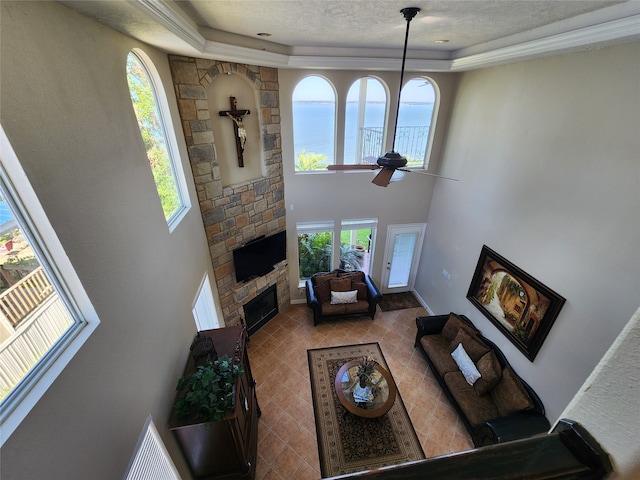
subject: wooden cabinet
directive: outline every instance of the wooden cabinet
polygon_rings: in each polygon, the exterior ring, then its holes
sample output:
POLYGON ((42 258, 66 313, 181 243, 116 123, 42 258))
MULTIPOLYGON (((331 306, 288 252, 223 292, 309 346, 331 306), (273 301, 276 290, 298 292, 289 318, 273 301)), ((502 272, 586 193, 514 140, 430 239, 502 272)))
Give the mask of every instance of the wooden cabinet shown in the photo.
MULTIPOLYGON (((174 432, 195 479, 254 479, 257 453, 257 429, 260 412, 255 391, 255 382, 252 375, 246 348, 247 333, 244 326, 233 326, 224 328, 202 331, 201 334, 211 338, 219 356, 228 355, 244 365, 245 374, 237 380, 234 411, 221 420, 208 426, 202 423, 194 424, 178 421, 173 411, 169 423, 169 428, 174 432)), ((194 359, 190 355, 183 375, 191 374, 195 369, 194 359)))

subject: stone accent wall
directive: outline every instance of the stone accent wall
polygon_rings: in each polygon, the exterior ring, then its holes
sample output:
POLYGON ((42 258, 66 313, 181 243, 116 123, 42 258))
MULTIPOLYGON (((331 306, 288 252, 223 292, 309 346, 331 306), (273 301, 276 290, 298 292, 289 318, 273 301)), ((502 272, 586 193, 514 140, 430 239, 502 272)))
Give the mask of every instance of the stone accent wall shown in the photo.
POLYGON ((242 306, 271 285, 276 284, 279 309, 284 310, 290 303, 289 279, 287 261, 281 262, 270 274, 242 284, 236 283, 231 252, 240 245, 261 235, 270 235, 286 228, 285 214, 278 87, 278 73, 276 69, 203 59, 170 55, 169 60, 182 123, 203 221, 207 238, 219 296, 226 326, 238 324, 244 316, 242 306), (229 187, 222 186, 207 96, 207 88, 218 75, 229 73, 244 76, 258 92, 263 152, 267 176, 256 180, 229 187))

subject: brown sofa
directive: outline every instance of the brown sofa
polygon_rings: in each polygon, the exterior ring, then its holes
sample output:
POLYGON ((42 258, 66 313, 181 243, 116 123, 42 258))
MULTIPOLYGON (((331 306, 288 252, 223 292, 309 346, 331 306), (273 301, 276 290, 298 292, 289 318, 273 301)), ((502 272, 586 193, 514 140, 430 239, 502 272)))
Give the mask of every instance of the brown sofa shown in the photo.
POLYGON ((313 310, 314 318, 314 325, 327 318, 346 317, 361 315, 367 315, 373 320, 382 295, 371 278, 362 271, 346 271, 339 268, 330 272, 316 273, 306 281, 306 294, 307 306, 313 310))
MULTIPOLYGON (((546 418, 543 404, 533 389, 517 375, 497 346, 483 336, 466 317, 451 313, 447 315, 416 318, 417 332, 414 346, 422 352, 436 378, 470 434, 475 446, 480 446, 523 438, 550 431, 550 424, 546 418), (477 370, 468 381, 452 356, 452 352, 461 344, 477 370), (474 381, 479 372, 480 378, 474 381)), ((463 364, 462 370, 467 371, 467 365, 463 364)))

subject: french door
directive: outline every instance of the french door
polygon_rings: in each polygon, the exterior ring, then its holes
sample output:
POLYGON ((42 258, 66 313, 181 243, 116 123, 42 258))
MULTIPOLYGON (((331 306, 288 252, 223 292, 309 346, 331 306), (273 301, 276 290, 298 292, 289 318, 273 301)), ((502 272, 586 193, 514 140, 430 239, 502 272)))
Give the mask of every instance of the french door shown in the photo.
POLYGON ((389 225, 385 250, 382 293, 397 293, 413 290, 416 275, 426 228, 425 222, 419 224, 389 225))

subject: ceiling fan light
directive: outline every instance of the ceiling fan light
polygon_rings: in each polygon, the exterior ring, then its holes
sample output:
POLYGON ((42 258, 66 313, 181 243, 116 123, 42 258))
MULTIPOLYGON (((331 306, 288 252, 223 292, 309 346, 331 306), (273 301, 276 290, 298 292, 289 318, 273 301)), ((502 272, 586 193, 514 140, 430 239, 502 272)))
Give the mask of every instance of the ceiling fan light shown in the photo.
POLYGON ((395 170, 390 180, 390 183, 394 183, 399 181, 403 179, 405 177, 406 173, 402 171, 398 170, 395 170))

